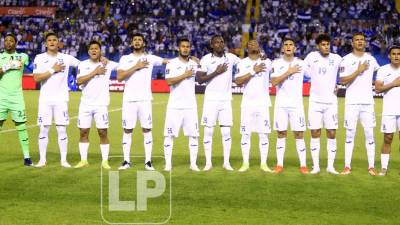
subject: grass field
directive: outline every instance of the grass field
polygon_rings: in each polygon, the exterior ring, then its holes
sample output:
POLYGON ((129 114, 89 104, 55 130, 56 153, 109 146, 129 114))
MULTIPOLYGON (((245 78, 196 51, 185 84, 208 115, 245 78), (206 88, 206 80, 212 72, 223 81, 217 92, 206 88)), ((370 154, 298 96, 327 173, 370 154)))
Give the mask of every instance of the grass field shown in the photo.
MULTIPOLYGON (((251 169, 246 173, 230 172, 222 170, 222 146, 219 129, 215 131, 213 157, 214 169, 209 172, 200 172, 196 173, 189 171, 187 139, 182 136, 175 140, 173 155, 173 168, 171 180, 172 184, 171 216, 167 224, 338 224, 399 224, 400 199, 399 150, 399 139, 395 138, 390 164, 391 171, 387 177, 372 177, 368 175, 363 131, 359 125, 357 133, 352 165, 353 173, 348 176, 336 176, 327 174, 324 170, 318 175, 301 175, 298 171, 298 160, 292 133, 289 135, 285 157, 285 173, 277 175, 263 173, 259 168, 258 138, 253 134, 251 157, 251 169)), ((0 135, 0 224, 54 225, 105 224, 101 215, 101 185, 100 154, 97 135, 92 129, 89 156, 90 167, 82 169, 65 169, 60 167, 56 132, 54 126, 50 131, 50 139, 48 149, 48 166, 41 169, 22 167, 22 156, 15 131, 6 131, 13 128, 13 124, 7 120, 0 135)), ((161 198, 148 201, 148 212, 107 212, 106 217, 120 223, 139 222, 160 222, 169 218, 169 195, 161 198)), ((154 94, 153 117, 153 135, 154 139, 153 156, 163 156, 163 131, 165 111, 168 98, 167 94, 154 94)), ((112 93, 109 134, 111 145, 111 156, 122 156, 121 143, 122 135, 120 110, 122 98, 122 93, 112 93)), ((142 135, 139 129, 135 129, 132 147, 132 155, 140 157, 134 159, 131 172, 121 173, 121 191, 121 200, 135 200, 135 195, 127 192, 133 188, 134 181, 125 183, 132 171, 143 169, 143 146, 142 135)), ((78 141, 79 135, 76 123, 80 93, 70 93, 70 109, 71 123, 68 128, 69 142, 68 161, 75 165, 79 160, 78 141)), ((234 123, 232 134, 233 141, 232 145, 231 164, 236 170, 241 166, 240 136, 239 131, 240 95, 235 95, 233 101, 234 123)), ((334 166, 341 171, 344 163, 344 142, 343 115, 344 99, 339 99, 340 128, 338 132, 338 152, 334 166)), ((38 91, 26 91, 25 95, 29 124, 33 126, 36 122, 38 91)), ((383 136, 379 133, 381 105, 381 99, 376 99, 377 128, 375 130, 377 147, 376 167, 380 168, 380 148, 383 136)), ((38 159, 38 150, 37 146, 38 128, 33 127, 29 129, 32 160, 36 163, 38 159)), ((276 133, 270 135, 269 167, 274 167, 276 160, 275 151, 276 133)), ((322 137, 321 150, 321 168, 326 168, 326 139, 322 137)), ((161 157, 154 157, 154 167, 160 171, 165 164, 161 157)), ((204 167, 204 151, 200 144, 198 162, 200 168, 204 167)), ((118 158, 112 158, 110 163, 114 171, 122 161, 118 158)), ((198 105, 201 110, 203 95, 198 95, 198 105)), ((307 163, 311 168, 311 157, 308 149, 307 163)), ((310 135, 308 131, 305 139, 308 146, 310 135)), ((307 97, 304 105, 307 109, 307 97)))

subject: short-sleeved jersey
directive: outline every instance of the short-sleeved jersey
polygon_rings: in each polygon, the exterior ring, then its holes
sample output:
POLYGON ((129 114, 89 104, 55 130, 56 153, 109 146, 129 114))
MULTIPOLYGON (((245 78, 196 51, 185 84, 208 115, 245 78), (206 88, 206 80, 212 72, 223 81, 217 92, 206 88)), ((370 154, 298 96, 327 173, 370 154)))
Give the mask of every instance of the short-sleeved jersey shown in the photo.
POLYGON ((310 101, 322 103, 337 103, 337 98, 334 92, 335 92, 336 85, 339 68, 342 59, 338 54, 330 53, 327 57, 323 57, 317 50, 308 54, 304 60, 306 68, 306 73, 305 75, 311 77, 310 101))
MULTIPOLYGON (((400 115, 399 98, 400 100, 400 87, 394 87, 386 92, 384 95, 383 100, 383 106, 382 115, 400 115)), ((400 77, 400 68, 395 68, 390 65, 392 64, 388 64, 384 66, 383 66, 378 70, 377 75, 377 81, 381 81, 385 85, 390 83, 393 82, 396 78, 400 77)))
POLYGON ((272 62, 272 69, 271 78, 280 76, 284 74, 288 70, 289 66, 299 65, 301 67, 301 71, 297 73, 293 74, 286 78, 286 79, 276 86, 277 91, 275 103, 275 107, 303 107, 303 102, 302 95, 304 74, 306 68, 303 60, 298 58, 294 58, 290 63, 282 58, 278 58, 272 62))
POLYGON ((346 95, 345 100, 345 104, 374 104, 372 87, 373 77, 374 71, 378 70, 379 66, 377 62, 374 57, 367 53, 365 53, 360 57, 355 56, 352 52, 344 57, 340 65, 339 73, 341 77, 349 76, 357 70, 359 63, 362 63, 366 61, 369 63, 369 68, 361 74, 356 77, 352 82, 347 85, 346 95))
POLYGON ((221 65, 225 63, 229 65, 227 69, 224 73, 218 75, 209 81, 208 81, 205 92, 204 100, 221 101, 219 100, 226 101, 232 99, 232 85, 233 71, 233 67, 239 63, 240 59, 235 55, 231 53, 224 53, 222 58, 210 53, 204 56, 203 56, 200 62, 201 67, 200 71, 205 72, 209 74, 215 71, 218 65, 221 65))
MULTIPOLYGON (((117 62, 109 61, 106 66, 106 70, 105 74, 93 76, 89 81, 82 85, 82 89, 81 104, 87 105, 104 106, 108 106, 110 101, 109 91, 110 77, 112 70, 115 70, 118 65, 117 62)), ((88 75, 96 69, 99 65, 103 66, 102 62, 94 62, 89 59, 80 63, 78 67, 78 71, 77 78, 88 75)))
POLYGON ((187 78, 176 84, 170 86, 170 93, 167 107, 170 108, 178 109, 197 108, 195 92, 195 74, 199 66, 195 61, 189 60, 188 62, 184 62, 178 58, 174 58, 167 64, 166 69, 165 77, 166 79, 180 76, 184 73, 186 69, 193 69, 194 73, 192 77, 187 78))
POLYGON ((119 63, 117 70, 127 70, 131 68, 136 65, 139 60, 145 60, 149 63, 148 67, 139 70, 135 72, 125 80, 125 86, 124 90, 123 101, 152 101, 151 83, 153 66, 157 66, 162 65, 163 59, 155 55, 147 54, 136 55, 132 53, 131 54, 122 56, 119 63))
POLYGON ((23 75, 24 67, 28 65, 29 61, 28 56, 24 53, 19 53, 15 52, 11 54, 4 52, 0 54, 0 67, 12 60, 17 60, 21 61, 23 66, 20 70, 9 70, 4 73, 0 78, 0 99, 7 98, 14 98, 12 97, 20 98, 23 96, 22 91, 22 79, 23 75))
POLYGON ((80 61, 74 57, 70 55, 58 52, 57 55, 51 55, 44 53, 37 55, 34 60, 34 68, 33 73, 43 73, 47 71, 53 67, 55 63, 63 64, 65 67, 65 69, 52 75, 47 79, 41 82, 41 87, 40 91, 39 102, 65 102, 69 101, 69 97, 68 76, 70 67, 78 67, 80 61))
POLYGON ((270 74, 272 63, 270 59, 263 60, 261 59, 253 60, 248 57, 243 59, 239 62, 235 76, 235 80, 239 77, 244 76, 249 73, 253 73, 255 64, 259 65, 263 63, 265 64, 266 68, 265 72, 260 72, 251 77, 249 81, 244 85, 243 95, 242 100, 241 107, 256 107, 260 106, 263 107, 267 107, 271 106, 269 91, 270 74))

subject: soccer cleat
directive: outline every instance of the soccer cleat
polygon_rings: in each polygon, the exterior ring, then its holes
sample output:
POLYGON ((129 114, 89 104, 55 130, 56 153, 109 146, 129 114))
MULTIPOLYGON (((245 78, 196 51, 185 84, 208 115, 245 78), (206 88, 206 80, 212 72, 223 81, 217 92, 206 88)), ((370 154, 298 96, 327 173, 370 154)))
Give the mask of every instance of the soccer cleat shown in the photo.
POLYGON ((71 165, 66 161, 61 161, 61 166, 65 168, 71 168, 71 165))
POLYGON ((145 169, 149 171, 154 171, 155 169, 152 165, 151 161, 149 161, 145 163, 145 169))
POLYGON ((241 167, 238 171, 240 172, 244 172, 248 170, 249 168, 249 163, 243 163, 241 167))
POLYGON ((225 170, 232 171, 234 170, 231 166, 230 164, 224 164, 223 167, 225 170))
POLYGON ((110 170, 111 168, 109 165, 108 160, 103 160, 101 165, 103 169, 110 170))
POLYGON ((78 164, 73 167, 76 168, 80 168, 89 166, 89 164, 87 160, 81 160, 78 164))
POLYGON ((39 162, 35 165, 34 166, 38 168, 45 167, 46 165, 46 161, 39 160, 39 162))
POLYGON ((268 164, 261 164, 260 168, 265 172, 270 172, 271 174, 272 170, 266 165, 268 164))
POLYGON ((351 174, 351 169, 349 167, 345 167, 344 170, 339 174, 343 175, 347 175, 351 174))
POLYGON ((310 173, 311 174, 316 174, 320 173, 320 168, 319 167, 317 168, 316 166, 315 169, 314 167, 310 173))
POLYGON ((333 168, 327 168, 326 171, 331 174, 336 174, 334 175, 340 174, 334 169, 336 168, 331 167, 333 168))
POLYGON ((207 171, 211 170, 212 166, 212 164, 206 164, 206 165, 203 170, 203 171, 207 171))
POLYGON ((131 167, 131 164, 129 162, 125 161, 124 161, 120 167, 117 169, 121 170, 125 170, 131 167))
POLYGON ((377 174, 375 170, 376 169, 372 167, 368 169, 368 173, 372 176, 376 176, 377 174))
POLYGON ((280 166, 278 165, 274 168, 273 173, 274 173, 278 174, 283 172, 283 166, 280 166))
POLYGON ((387 174, 387 169, 383 168, 382 168, 378 175, 381 176, 386 176, 387 174))
POLYGON ((27 166, 33 166, 33 164, 30 158, 25 158, 24 161, 24 165, 27 166))
POLYGON ((305 174, 309 174, 309 171, 307 167, 303 166, 304 167, 300 167, 299 171, 301 172, 299 173, 305 174))
POLYGON ((199 170, 200 172, 200 170, 197 165, 191 165, 190 168, 190 170, 198 172, 199 170))

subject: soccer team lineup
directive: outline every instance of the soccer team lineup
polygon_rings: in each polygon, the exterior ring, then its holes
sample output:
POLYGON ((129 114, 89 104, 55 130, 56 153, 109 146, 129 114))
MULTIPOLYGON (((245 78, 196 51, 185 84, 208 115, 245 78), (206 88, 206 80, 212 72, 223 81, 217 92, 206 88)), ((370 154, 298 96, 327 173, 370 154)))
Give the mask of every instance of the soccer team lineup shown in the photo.
POLYGON ((325 134, 320 130, 326 128, 327 173, 346 175, 351 174, 351 163, 357 124, 360 120, 364 132, 368 166, 366 171, 373 176, 378 175, 385 176, 387 172, 392 141, 400 125, 400 107, 397 103, 400 96, 400 46, 391 46, 388 51, 390 63, 380 67, 375 58, 365 51, 366 42, 364 33, 355 33, 352 37, 352 52, 343 57, 330 52, 330 35, 321 33, 316 39, 317 51, 310 52, 303 60, 294 56, 296 48, 295 39, 285 38, 282 42, 282 57, 272 60, 262 55, 257 40, 250 40, 247 45, 248 57, 241 59, 231 53, 225 52, 224 39, 219 35, 213 35, 210 41, 211 52, 200 59, 190 56, 191 44, 189 39, 181 37, 176 44, 179 56, 173 59, 164 59, 145 52, 145 37, 138 32, 131 36, 132 53, 121 57, 118 63, 101 56, 101 43, 94 40, 88 44, 89 59, 82 61, 58 51, 58 35, 49 31, 45 37, 46 52, 35 56, 33 75, 35 81, 41 83, 37 121, 40 130, 38 139, 39 159, 35 165, 29 155, 30 146, 26 125, 27 121, 21 83, 23 71, 29 60, 26 54, 16 52, 17 39, 11 32, 5 36, 5 50, 0 56, 0 126, 7 119, 10 111, 23 153, 25 166, 46 167, 46 152, 49 139, 49 128, 54 122, 57 132, 61 166, 67 168, 80 168, 88 166, 89 131, 94 120, 100 140, 101 166, 105 169, 109 169, 108 108, 110 103, 109 82, 111 71, 116 69, 118 81, 125 81, 122 105, 122 151, 124 159, 118 170, 125 170, 131 168, 130 155, 133 128, 139 123, 143 133, 145 157, 143 165, 146 170, 155 170, 152 161, 152 107, 151 74, 153 66, 166 64, 165 78, 170 90, 165 119, 164 134, 164 171, 171 171, 174 139, 179 136, 180 127, 188 140, 191 171, 200 171, 197 160, 200 139, 204 149, 205 161, 204 171, 212 170, 213 134, 215 129, 220 127, 223 155, 223 169, 233 171, 230 161, 230 154, 232 145, 231 128, 233 124, 232 111, 232 82, 244 87, 240 110, 240 144, 243 162, 237 171, 244 172, 249 169, 249 159, 252 133, 257 133, 259 138, 260 170, 276 174, 284 172, 284 157, 288 130, 293 132, 299 163, 299 172, 303 174, 320 174, 319 155, 321 150, 320 137, 325 134), (78 68, 76 82, 82 89, 77 125, 80 131, 79 146, 80 162, 73 167, 67 162, 68 142, 66 128, 70 123, 68 110, 69 92, 67 79, 70 66, 78 68), (337 80, 347 87, 345 99, 344 125, 346 135, 345 142, 345 165, 343 171, 337 172, 334 165, 337 148, 336 131, 339 127, 336 88, 337 80), (376 126, 372 83, 376 72, 375 91, 383 94, 382 122, 379 128, 384 135, 382 147, 375 145, 374 130, 376 126), (195 87, 195 81, 206 84, 202 114, 200 121, 204 129, 203 136, 199 138, 199 128, 195 87), (267 164, 268 153, 271 149, 269 135, 273 131, 277 131, 276 150, 276 166, 271 170, 267 164), (308 110, 308 120, 306 120, 303 103, 303 80, 305 75, 311 79, 311 87, 308 110), (309 171, 306 161, 307 150, 304 135, 308 127, 311 132, 310 149, 313 168, 309 171), (275 103, 272 110, 269 92, 269 82, 277 88, 275 103), (382 170, 375 171, 375 151, 380 147, 382 170), (270 110, 273 117, 273 124, 270 119, 270 110))

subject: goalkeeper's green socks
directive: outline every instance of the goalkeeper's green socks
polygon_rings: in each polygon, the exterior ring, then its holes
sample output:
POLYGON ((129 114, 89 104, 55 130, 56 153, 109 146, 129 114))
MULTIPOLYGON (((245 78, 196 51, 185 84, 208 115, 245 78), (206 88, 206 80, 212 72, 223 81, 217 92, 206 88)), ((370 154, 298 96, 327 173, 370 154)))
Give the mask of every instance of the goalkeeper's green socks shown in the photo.
POLYGON ((18 138, 23 152, 24 158, 30 158, 29 151, 29 141, 28 134, 25 123, 17 125, 16 124, 16 129, 18 133, 18 138))

